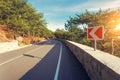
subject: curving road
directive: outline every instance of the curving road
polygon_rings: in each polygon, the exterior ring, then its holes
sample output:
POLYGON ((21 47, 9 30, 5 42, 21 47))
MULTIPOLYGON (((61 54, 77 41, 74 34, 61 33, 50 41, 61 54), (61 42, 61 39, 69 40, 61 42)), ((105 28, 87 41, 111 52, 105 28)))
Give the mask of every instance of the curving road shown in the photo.
POLYGON ((35 45, 21 49, 9 52, 2 54, 0 54, 0 80, 90 80, 88 76, 82 66, 71 52, 64 44, 56 40, 50 40, 43 42, 36 45, 35 45))

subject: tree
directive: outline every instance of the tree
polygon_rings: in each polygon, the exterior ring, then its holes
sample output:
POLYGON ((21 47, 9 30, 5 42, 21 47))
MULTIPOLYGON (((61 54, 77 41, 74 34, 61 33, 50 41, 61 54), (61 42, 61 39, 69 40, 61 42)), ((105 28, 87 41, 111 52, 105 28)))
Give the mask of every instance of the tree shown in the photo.
POLYGON ((54 35, 52 35, 51 31, 49 31, 46 27, 46 21, 42 18, 44 17, 42 13, 38 13, 32 6, 33 5, 28 4, 27 1, 28 0, 1 0, 0 3, 0 24, 4 24, 7 25, 7 28, 14 31, 16 33, 18 34, 16 35, 25 35, 23 34, 30 36, 35 36, 46 37, 51 36, 48 34, 51 34, 52 37, 54 35))

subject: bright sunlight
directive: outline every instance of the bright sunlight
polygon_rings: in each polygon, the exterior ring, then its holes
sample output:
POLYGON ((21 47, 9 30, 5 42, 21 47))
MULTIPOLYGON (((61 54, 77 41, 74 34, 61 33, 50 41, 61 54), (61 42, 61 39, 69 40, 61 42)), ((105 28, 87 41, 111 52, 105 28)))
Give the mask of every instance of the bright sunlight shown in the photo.
POLYGON ((118 24, 115 29, 116 30, 120 30, 120 24, 118 24))

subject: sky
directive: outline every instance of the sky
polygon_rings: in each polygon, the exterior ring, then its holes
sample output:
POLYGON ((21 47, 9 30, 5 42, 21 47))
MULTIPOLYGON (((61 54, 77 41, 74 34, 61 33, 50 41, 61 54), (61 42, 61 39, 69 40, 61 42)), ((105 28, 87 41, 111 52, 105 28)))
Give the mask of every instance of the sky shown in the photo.
POLYGON ((44 19, 46 20, 47 24, 47 28, 53 31, 54 31, 59 28, 60 29, 64 29, 64 24, 65 24, 68 19, 69 21, 69 17, 73 17, 76 15, 74 14, 79 14, 84 12, 86 9, 90 11, 96 11, 100 9, 101 8, 103 10, 111 8, 111 9, 120 8, 120 0, 28 0, 28 3, 32 5, 37 11, 43 13, 44 15, 44 19))

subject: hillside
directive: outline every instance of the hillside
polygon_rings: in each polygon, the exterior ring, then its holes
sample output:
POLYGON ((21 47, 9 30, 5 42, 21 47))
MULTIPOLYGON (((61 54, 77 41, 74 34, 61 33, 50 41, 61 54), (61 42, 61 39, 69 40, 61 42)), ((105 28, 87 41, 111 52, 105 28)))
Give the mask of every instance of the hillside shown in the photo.
MULTIPOLYGON (((0 42, 12 42, 14 39, 14 35, 18 35, 13 33, 16 33, 12 31, 11 31, 8 29, 7 28, 5 25, 0 25, 0 42)), ((22 41, 18 43, 20 43, 20 45, 23 44, 28 44, 37 42, 45 40, 45 38, 43 37, 36 37, 30 36, 32 37, 25 36, 20 38, 22 38, 22 41)), ((21 36, 17 36, 16 38, 19 42, 20 37, 21 36)))
POLYGON ((5 25, 0 25, 0 42, 8 42, 13 40, 12 37, 12 35, 10 35, 10 32, 5 25))
MULTIPOLYGON (((39 38, 43 37, 49 39, 47 38, 52 38, 54 36, 52 32, 53 31, 48 30, 47 25, 47 23, 44 17, 44 14, 41 12, 38 13, 26 0, 4 0, 0 1, 0 24, 8 25, 6 26, 5 27, 1 25, 0 28, 1 28, 0 35, 0 41, 8 41, 14 38, 21 36, 26 38, 26 37, 31 39, 32 38, 34 37, 32 36, 39 38)), ((25 43, 29 43, 27 42, 29 41, 25 42, 25 43)), ((28 38, 27 40, 29 40, 28 38)))

